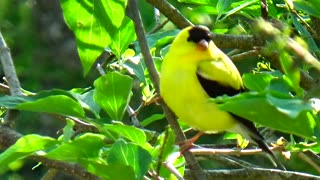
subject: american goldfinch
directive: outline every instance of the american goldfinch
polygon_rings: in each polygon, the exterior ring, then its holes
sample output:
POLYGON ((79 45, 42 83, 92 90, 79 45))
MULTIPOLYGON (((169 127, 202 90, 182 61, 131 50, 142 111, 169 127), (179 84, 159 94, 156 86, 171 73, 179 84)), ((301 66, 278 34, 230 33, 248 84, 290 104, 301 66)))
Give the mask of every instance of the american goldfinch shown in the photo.
POLYGON ((210 99, 226 94, 232 96, 241 92, 243 88, 243 84, 241 76, 238 70, 231 60, 214 44, 211 38, 209 29, 203 26, 190 26, 181 31, 174 40, 162 64, 160 76, 160 93, 165 102, 169 107, 180 119, 193 128, 206 133, 214 133, 223 131, 227 131, 240 134, 247 138, 255 141, 261 149, 268 153, 276 164, 275 165, 283 169, 283 165, 280 163, 264 141, 263 137, 258 131, 252 122, 229 112, 220 110, 210 99))

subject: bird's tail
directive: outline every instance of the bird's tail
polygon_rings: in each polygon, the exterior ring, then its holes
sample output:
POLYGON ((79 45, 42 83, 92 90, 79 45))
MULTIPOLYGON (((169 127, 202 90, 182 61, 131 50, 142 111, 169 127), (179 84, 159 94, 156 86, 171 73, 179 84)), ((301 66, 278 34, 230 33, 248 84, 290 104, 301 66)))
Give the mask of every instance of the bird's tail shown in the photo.
MULTIPOLYGON (((287 170, 286 169, 284 166, 271 150, 270 150, 268 146, 265 142, 264 139, 258 138, 254 136, 256 135, 252 136, 251 135, 251 139, 257 144, 258 144, 258 145, 263 151, 267 153, 267 154, 274 166, 279 168, 283 170, 287 170)), ((260 133, 258 134, 261 136, 263 136, 260 133)))
POLYGON ((263 137, 252 122, 241 117, 233 114, 230 114, 239 122, 240 128, 237 128, 236 132, 241 134, 242 135, 246 138, 253 140, 263 151, 267 153, 275 167, 278 167, 279 169, 286 170, 286 169, 284 166, 275 155, 269 148, 265 141, 263 137))

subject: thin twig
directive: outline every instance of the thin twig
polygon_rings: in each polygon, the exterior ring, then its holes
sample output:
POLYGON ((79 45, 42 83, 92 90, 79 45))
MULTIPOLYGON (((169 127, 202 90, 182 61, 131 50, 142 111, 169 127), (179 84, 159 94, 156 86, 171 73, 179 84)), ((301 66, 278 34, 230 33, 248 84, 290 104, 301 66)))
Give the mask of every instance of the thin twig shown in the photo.
POLYGON ((140 105, 137 110, 135 110, 128 105, 127 107, 127 111, 130 119, 132 123, 135 127, 141 128, 142 127, 139 120, 138 121, 137 114, 138 110, 143 106, 140 105))
POLYGON ((10 90, 9 86, 5 85, 7 84, 0 83, 0 92, 1 94, 10 95, 10 90))
POLYGON ((186 28, 184 27, 190 26, 193 24, 187 19, 173 6, 168 2, 165 0, 147 0, 147 2, 151 4, 155 7, 163 14, 172 22, 176 25, 181 29, 186 28))
POLYGON ((58 173, 59 171, 56 169, 50 168, 52 169, 50 169, 42 176, 41 180, 50 180, 54 179, 54 178, 58 173))
POLYGON ((154 34, 155 33, 164 27, 169 21, 169 19, 166 19, 165 21, 159 24, 151 30, 148 34, 154 34))
POLYGON ((320 173, 320 168, 319 164, 318 164, 315 162, 303 152, 299 152, 297 153, 298 157, 299 157, 306 162, 311 166, 319 173, 320 173))
MULTIPOLYGON (((206 176, 208 179, 221 180, 226 180, 224 179, 233 180, 254 180, 258 179, 265 180, 269 179, 288 180, 294 179, 297 180, 297 179, 302 180, 316 180, 320 179, 320 177, 318 176, 298 172, 290 171, 283 171, 275 169, 255 168, 242 168, 244 169, 239 169, 229 170, 231 169, 223 170, 206 170, 205 172, 206 176)), ((185 173, 185 178, 188 179, 192 178, 188 169, 185 173)))
POLYGON ((320 64, 319 60, 318 60, 311 54, 310 53, 307 49, 303 48, 299 43, 290 38, 289 38, 287 42, 287 48, 291 50, 302 60, 307 64, 308 64, 314 67, 320 72, 320 64))
POLYGON ((245 161, 242 161, 241 159, 226 155, 218 155, 212 154, 208 156, 205 156, 209 158, 209 159, 220 163, 227 167, 234 168, 243 168, 258 167, 253 164, 249 163, 245 161))
POLYGON ((90 173, 79 165, 77 164, 66 163, 66 162, 49 159, 41 156, 31 156, 30 158, 38 162, 40 162, 46 166, 66 173, 73 176, 88 180, 100 180, 101 178, 90 173))
POLYGON ((177 170, 173 164, 169 163, 163 163, 163 166, 167 168, 174 176, 175 174, 175 177, 179 180, 184 180, 183 176, 182 176, 178 170, 177 170))
MULTIPOLYGON (((216 154, 231 155, 235 155, 239 156, 244 155, 250 155, 259 154, 264 151, 260 150, 262 149, 243 149, 239 150, 229 149, 222 149, 204 148, 191 148, 189 151, 193 153, 195 155, 205 155, 216 154)), ((269 149, 272 151, 277 150, 281 148, 283 148, 279 146, 277 147, 270 147, 269 149)))
POLYGON ((245 59, 249 57, 256 56, 258 55, 258 51, 256 50, 252 50, 248 51, 238 54, 231 56, 230 59, 234 62, 238 61, 242 59, 245 59))

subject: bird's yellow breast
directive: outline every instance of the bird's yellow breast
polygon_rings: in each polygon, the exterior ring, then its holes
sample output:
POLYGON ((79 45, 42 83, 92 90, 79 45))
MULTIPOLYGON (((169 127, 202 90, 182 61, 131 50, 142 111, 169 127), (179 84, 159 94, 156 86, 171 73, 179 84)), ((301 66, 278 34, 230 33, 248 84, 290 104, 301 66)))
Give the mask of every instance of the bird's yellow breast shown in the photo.
POLYGON ((229 113, 222 111, 212 102, 210 102, 210 98, 202 87, 197 78, 197 69, 199 61, 193 61, 199 58, 199 54, 195 53, 187 57, 179 55, 179 52, 169 52, 166 57, 163 63, 160 78, 160 89, 161 95, 164 100, 180 119, 190 126, 198 130, 211 133, 222 131, 232 128, 236 122, 229 113))

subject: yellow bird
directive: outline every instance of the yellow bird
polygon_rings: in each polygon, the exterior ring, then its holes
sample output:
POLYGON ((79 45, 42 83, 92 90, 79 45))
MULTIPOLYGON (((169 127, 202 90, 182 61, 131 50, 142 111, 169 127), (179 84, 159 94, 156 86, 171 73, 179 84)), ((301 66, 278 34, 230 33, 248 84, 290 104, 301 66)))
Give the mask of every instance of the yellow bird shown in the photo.
POLYGON ((166 55, 162 64, 160 79, 160 93, 165 102, 178 117, 180 119, 193 128, 206 133, 214 133, 223 131, 227 131, 240 134, 247 138, 255 141, 261 149, 268 153, 279 168, 285 169, 265 143, 263 137, 258 131, 252 122, 229 112, 220 110, 210 99, 226 94, 232 96, 241 92, 243 88, 243 84, 241 76, 238 70, 229 57, 222 52, 212 41, 209 29, 203 26, 191 26, 182 30, 173 41, 169 51, 166 55))

